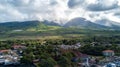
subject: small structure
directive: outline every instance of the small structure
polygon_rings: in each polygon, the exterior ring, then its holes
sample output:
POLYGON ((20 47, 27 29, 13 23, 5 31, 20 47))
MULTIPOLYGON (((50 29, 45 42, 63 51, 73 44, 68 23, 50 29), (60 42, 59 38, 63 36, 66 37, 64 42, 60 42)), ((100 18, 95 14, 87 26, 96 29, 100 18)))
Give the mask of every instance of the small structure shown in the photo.
POLYGON ((77 49, 82 46, 81 45, 80 43, 77 43, 73 45, 64 45, 64 44, 56 46, 58 47, 66 50, 71 49, 77 49))
POLYGON ((18 54, 22 54, 23 53, 23 49, 24 50, 28 47, 21 45, 13 45, 12 48, 12 50, 18 54))
POLYGON ((89 55, 80 53, 79 51, 74 51, 74 53, 76 57, 71 60, 75 60, 73 61, 78 62, 78 66, 82 67, 86 66, 84 67, 90 67, 90 63, 89 65, 90 59, 91 57, 89 55))
POLYGON ((39 59, 35 59, 31 62, 35 63, 39 62, 39 59))
POLYGON ((104 56, 109 57, 114 56, 114 51, 112 50, 104 50, 103 53, 104 56))
POLYGON ((112 63, 109 63, 104 66, 102 67, 116 67, 116 64, 112 63))
POLYGON ((0 53, 7 53, 11 51, 12 50, 0 50, 0 53))
POLYGON ((18 55, 13 51, 8 49, 9 50, 0 50, 0 64, 8 65, 11 64, 19 64, 20 59, 18 55))
POLYGON ((5 60, 4 58, 0 58, 0 64, 3 64, 5 60))
POLYGON ((11 47, 15 50, 16 49, 26 49, 26 46, 18 45, 14 45, 11 47))

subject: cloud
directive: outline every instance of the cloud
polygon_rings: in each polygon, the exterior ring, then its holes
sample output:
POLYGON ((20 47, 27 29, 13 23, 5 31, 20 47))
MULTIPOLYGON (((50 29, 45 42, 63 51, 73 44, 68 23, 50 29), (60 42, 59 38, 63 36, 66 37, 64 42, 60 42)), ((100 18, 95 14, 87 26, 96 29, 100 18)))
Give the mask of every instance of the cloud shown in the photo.
POLYGON ((120 9, 118 9, 113 12, 113 16, 118 17, 116 18, 120 18, 120 9))
POLYGON ((104 11, 114 9, 120 7, 118 5, 118 1, 114 0, 97 0, 96 3, 89 4, 87 7, 88 10, 93 11, 104 11))
POLYGON ((12 7, 11 8, 8 4, 6 5, 1 5, 0 3, 0 20, 1 22, 6 21, 19 21, 23 19, 24 19, 25 15, 24 15, 17 10, 12 7), (9 7, 8 8, 8 6, 9 6, 9 7))
POLYGON ((33 20, 44 20, 44 19, 48 20, 57 21, 59 23, 65 23, 70 20, 77 17, 82 17, 92 21, 94 21, 105 18, 110 19, 110 17, 114 18, 115 19, 119 17, 115 14, 119 13, 120 9, 119 10, 120 5, 120 1, 118 0, 0 0, 0 22, 12 21, 16 21, 33 20), (114 14, 111 14, 112 13, 114 14))
POLYGON ((82 2, 83 4, 85 0, 69 0, 68 3, 69 8, 73 8, 82 4, 82 2))
POLYGON ((90 11, 105 11, 117 8, 119 8, 120 1, 116 0, 69 0, 68 3, 69 8, 73 8, 72 9, 77 7, 78 8, 83 8, 90 11))

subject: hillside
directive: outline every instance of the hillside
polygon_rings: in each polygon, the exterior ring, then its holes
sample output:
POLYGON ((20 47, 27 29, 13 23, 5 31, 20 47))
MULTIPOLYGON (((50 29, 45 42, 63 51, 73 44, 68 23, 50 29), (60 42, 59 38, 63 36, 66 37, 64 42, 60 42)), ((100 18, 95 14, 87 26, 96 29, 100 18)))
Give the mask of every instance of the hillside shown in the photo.
POLYGON ((10 22, 4 23, 0 23, 0 32, 13 31, 20 31, 24 30, 22 31, 31 30, 45 30, 46 28, 46 30, 58 28, 60 27, 57 23, 45 21, 40 21, 42 22, 38 21, 26 21, 22 22, 10 22))
POLYGON ((75 18, 71 20, 64 25, 64 27, 75 27, 85 29, 108 29, 109 27, 97 24, 94 23, 83 18, 77 17, 79 18, 75 18))
POLYGON ((119 35, 120 31, 114 30, 109 30, 109 27, 104 26, 102 25, 96 24, 86 20, 83 18, 76 18, 70 21, 66 24, 63 27, 56 23, 51 21, 47 21, 47 20, 41 22, 39 21, 30 21, 18 22, 14 22, 0 23, 0 36, 1 34, 0 39, 4 40, 2 39, 29 39, 33 38, 32 39, 40 38, 44 39, 42 38, 48 38, 46 39, 51 38, 82 38, 84 36, 95 36, 93 35, 100 36, 105 36, 120 35, 120 33, 119 35))
POLYGON ((96 23, 102 25, 110 27, 111 29, 120 30, 120 23, 108 20, 104 19, 96 21, 96 23))

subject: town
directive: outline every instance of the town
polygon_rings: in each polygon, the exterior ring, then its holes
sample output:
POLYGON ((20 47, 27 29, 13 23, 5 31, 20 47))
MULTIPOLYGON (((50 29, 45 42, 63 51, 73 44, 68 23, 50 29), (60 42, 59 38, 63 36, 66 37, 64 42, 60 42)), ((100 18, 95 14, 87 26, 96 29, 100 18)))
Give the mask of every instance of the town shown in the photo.
POLYGON ((7 65, 11 65, 12 64, 16 65, 20 64, 20 60, 22 57, 22 53, 24 52, 22 52, 25 48, 26 50, 26 47, 21 45, 15 45, 10 48, 12 49, 8 49, 0 50, 0 64, 7 65))
MULTIPOLYGON (((37 41, 32 40, 34 41, 28 41, 24 42, 24 43, 20 41, 21 42, 15 43, 13 42, 11 46, 10 45, 8 49, 2 49, 1 47, 0 54, 0 64, 5 66, 14 65, 19 65, 23 63, 26 63, 35 65, 37 67, 41 66, 42 67, 74 67, 120 67, 120 57, 119 55, 115 55, 117 54, 114 50, 110 49, 109 48, 114 47, 119 49, 117 45, 116 47, 110 44, 102 46, 100 45, 96 42, 91 42, 90 45, 83 45, 83 43, 78 42, 72 45, 72 44, 52 45, 46 41, 47 40, 40 42, 42 41, 36 40, 37 41), (93 54, 96 54, 96 55, 93 55, 92 54, 93 49, 98 52, 93 52, 93 54), (108 50, 103 48, 107 46, 108 50), (102 54, 100 55, 99 55, 100 53, 102 54), (62 66, 59 65, 61 64, 62 66), (101 49, 103 50, 100 50, 101 49), (98 54, 98 57, 97 55, 98 54)), ((8 42, 6 41, 1 41, 1 45, 2 47, 2 43, 8 42)), ((69 41, 68 43, 70 43, 69 41)))

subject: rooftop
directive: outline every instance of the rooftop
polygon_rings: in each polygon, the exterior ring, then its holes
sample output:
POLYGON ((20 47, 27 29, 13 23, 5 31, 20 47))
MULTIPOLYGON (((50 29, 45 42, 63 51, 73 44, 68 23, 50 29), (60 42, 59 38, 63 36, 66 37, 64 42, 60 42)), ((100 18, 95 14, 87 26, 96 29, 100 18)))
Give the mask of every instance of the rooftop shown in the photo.
POLYGON ((105 50, 102 52, 115 52, 112 50, 105 50))
POLYGON ((17 45, 16 45, 11 46, 15 49, 21 48, 25 48, 27 46, 17 45))
POLYGON ((11 50, 0 50, 1 53, 8 52, 11 50))

